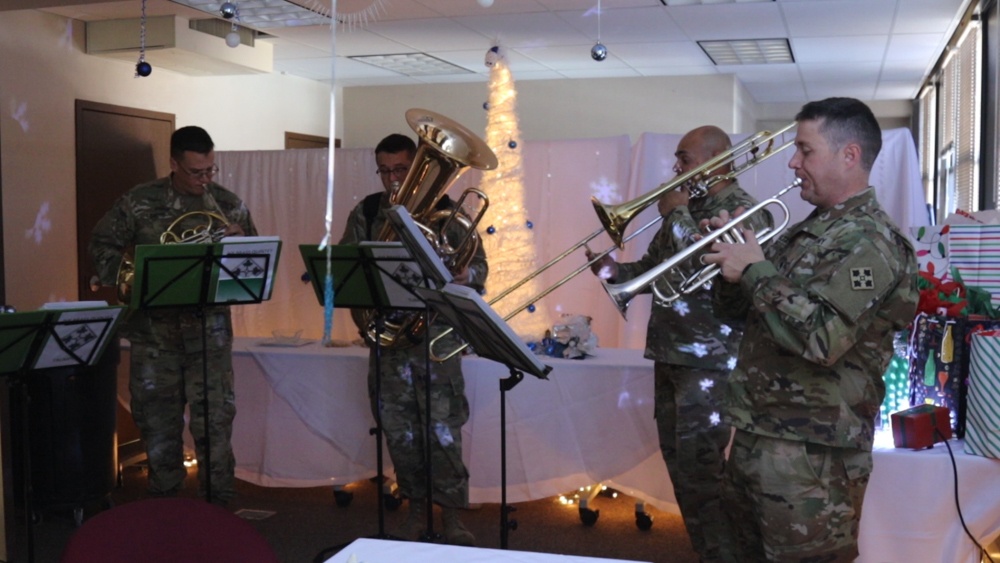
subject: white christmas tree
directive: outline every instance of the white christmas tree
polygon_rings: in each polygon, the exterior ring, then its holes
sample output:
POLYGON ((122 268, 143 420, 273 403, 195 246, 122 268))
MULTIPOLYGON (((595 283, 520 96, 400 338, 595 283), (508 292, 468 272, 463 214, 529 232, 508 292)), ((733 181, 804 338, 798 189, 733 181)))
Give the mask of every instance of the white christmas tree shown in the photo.
MULTIPOLYGON (((537 279, 529 281, 499 301, 492 302, 497 296, 534 272, 537 266, 532 224, 525 208, 519 125, 516 110, 516 91, 514 81, 501 48, 495 45, 487 53, 486 64, 491 67, 487 108, 488 114, 485 140, 498 158, 498 168, 484 173, 481 188, 489 197, 489 208, 480 228, 489 263, 489 272, 485 297, 503 318, 539 294, 542 289, 537 279)), ((552 326, 550 315, 542 304, 532 305, 528 309, 513 316, 507 322, 524 341, 540 341, 552 326)))

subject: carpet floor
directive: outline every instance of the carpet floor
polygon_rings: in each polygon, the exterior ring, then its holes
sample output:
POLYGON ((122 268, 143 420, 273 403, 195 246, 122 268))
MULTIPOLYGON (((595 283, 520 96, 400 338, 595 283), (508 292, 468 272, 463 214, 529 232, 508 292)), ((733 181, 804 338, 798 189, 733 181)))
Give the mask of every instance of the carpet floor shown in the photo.
MULTIPOLYGON (((359 482, 346 486, 338 504, 332 488, 266 488, 239 481, 237 498, 228 508, 249 521, 259 530, 284 563, 320 563, 336 553, 336 548, 361 537, 380 537, 379 503, 381 499, 383 520, 382 533, 391 535, 403 521, 408 511, 406 503, 380 495, 374 481, 359 482)), ((692 549, 679 516, 647 507, 646 512, 652 519, 652 526, 640 526, 635 514, 635 500, 620 494, 614 497, 606 490, 589 502, 589 508, 596 513, 596 521, 586 525, 577 506, 564 505, 554 498, 513 504, 510 519, 517 522, 508 533, 507 548, 511 550, 596 557, 656 563, 694 563, 699 560, 692 549)), ((40 563, 57 562, 66 543, 78 527, 81 510, 36 507, 32 531, 34 548, 31 559, 40 563)), ((120 486, 96 506, 82 507, 82 521, 101 510, 145 498, 146 469, 140 464, 124 468, 120 486)), ((476 536, 478 547, 501 549, 500 504, 486 504, 463 513, 463 523, 476 536)), ((21 549, 11 561, 29 561, 26 545, 26 529, 20 524, 15 532, 20 538, 21 549)), ((196 497, 197 486, 193 468, 180 495, 196 497)), ((440 513, 435 515, 435 531, 440 534, 440 513)))

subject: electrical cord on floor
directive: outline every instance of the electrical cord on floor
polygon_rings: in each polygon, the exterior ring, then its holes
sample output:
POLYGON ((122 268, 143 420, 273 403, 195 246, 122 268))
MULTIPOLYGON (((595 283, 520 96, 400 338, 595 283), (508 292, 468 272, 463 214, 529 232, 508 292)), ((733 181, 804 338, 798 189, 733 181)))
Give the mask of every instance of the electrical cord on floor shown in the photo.
POLYGON ((974 544, 978 547, 981 554, 991 563, 995 563, 985 548, 977 540, 968 528, 963 516, 959 499, 959 491, 957 465, 953 452, 947 439, 935 428, 934 432, 944 443, 948 451, 953 470, 953 485, 955 505, 963 528, 966 534, 974 544))

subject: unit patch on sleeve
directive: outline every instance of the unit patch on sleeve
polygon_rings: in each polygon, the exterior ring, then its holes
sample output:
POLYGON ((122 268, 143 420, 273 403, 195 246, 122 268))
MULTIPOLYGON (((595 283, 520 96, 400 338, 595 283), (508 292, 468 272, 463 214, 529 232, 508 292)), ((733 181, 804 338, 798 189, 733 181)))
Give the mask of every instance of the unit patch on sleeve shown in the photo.
POLYGON ((850 269, 851 281, 851 285, 852 289, 857 291, 862 290, 872 290, 875 286, 873 272, 872 268, 868 267, 858 267, 850 269))

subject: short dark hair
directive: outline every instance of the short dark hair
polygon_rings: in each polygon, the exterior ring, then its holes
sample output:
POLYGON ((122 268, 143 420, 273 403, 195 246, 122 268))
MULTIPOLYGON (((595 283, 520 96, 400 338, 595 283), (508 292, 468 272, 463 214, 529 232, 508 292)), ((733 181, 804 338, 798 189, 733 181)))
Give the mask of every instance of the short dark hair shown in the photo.
POLYGON ((208 133, 203 128, 195 126, 187 126, 178 129, 172 134, 170 149, 172 158, 177 159, 181 158, 184 152, 189 151, 201 154, 206 154, 214 149, 214 144, 208 133))
POLYGON ((384 153, 393 154, 405 151, 412 157, 416 154, 416 143, 409 137, 401 134, 395 133, 387 136, 379 142, 375 149, 375 154, 384 153))
POLYGON ((862 102, 854 98, 832 97, 823 100, 807 102, 795 117, 795 121, 812 120, 821 120, 819 130, 834 149, 839 148, 850 142, 856 142, 862 149, 862 165, 865 171, 870 171, 882 145, 881 129, 870 108, 862 102))

